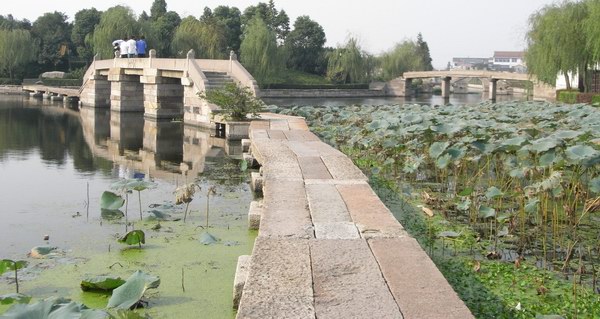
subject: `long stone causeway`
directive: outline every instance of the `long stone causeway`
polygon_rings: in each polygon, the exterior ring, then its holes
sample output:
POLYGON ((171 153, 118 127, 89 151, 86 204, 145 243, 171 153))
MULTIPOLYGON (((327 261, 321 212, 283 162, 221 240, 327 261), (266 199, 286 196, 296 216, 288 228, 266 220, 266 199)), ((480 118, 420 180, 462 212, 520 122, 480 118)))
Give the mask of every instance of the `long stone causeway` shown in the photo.
POLYGON ((239 257, 234 287, 234 304, 239 303, 237 318, 405 318, 473 318, 471 313, 414 238, 410 237, 370 187, 365 176, 346 155, 323 142, 310 132, 303 118, 268 114, 261 120, 253 121, 250 127, 250 154, 261 166, 260 173, 253 173, 252 187, 263 192, 263 200, 252 202, 249 214, 249 226, 260 228, 251 256, 239 257))

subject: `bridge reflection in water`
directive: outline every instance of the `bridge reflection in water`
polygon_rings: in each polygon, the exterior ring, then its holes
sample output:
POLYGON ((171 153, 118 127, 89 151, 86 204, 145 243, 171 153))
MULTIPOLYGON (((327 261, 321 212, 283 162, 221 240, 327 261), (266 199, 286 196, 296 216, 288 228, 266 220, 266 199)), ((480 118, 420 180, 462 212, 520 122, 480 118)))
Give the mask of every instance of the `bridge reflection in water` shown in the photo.
POLYGON ((82 107, 79 111, 82 125, 84 138, 94 155, 110 160, 117 164, 125 166, 134 171, 143 172, 155 177, 167 180, 172 180, 183 176, 192 179, 203 172, 207 161, 225 156, 242 157, 241 141, 231 141, 217 136, 215 130, 186 125, 181 122, 171 121, 164 121, 145 118, 143 112, 111 112, 109 109, 82 107))

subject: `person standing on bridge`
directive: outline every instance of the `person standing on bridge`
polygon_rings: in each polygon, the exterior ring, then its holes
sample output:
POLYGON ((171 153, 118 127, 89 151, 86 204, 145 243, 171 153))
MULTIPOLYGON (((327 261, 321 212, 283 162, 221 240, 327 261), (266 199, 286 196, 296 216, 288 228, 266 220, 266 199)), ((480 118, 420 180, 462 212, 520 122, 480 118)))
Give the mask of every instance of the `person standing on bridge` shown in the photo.
POLYGON ((112 42, 112 43, 114 51, 114 57, 116 58, 120 56, 120 45, 123 41, 122 39, 118 39, 112 42))
POLYGON ((142 35, 136 42, 137 53, 137 57, 142 58, 144 58, 146 55, 146 46, 145 37, 142 35))
POLYGON ((128 45, 128 49, 127 54, 128 52, 128 58, 133 58, 137 56, 137 52, 136 41, 134 36, 130 36, 132 37, 127 41, 128 45))
POLYGON ((124 37, 122 41, 121 43, 120 41, 120 57, 123 58, 127 58, 129 49, 128 37, 124 37))

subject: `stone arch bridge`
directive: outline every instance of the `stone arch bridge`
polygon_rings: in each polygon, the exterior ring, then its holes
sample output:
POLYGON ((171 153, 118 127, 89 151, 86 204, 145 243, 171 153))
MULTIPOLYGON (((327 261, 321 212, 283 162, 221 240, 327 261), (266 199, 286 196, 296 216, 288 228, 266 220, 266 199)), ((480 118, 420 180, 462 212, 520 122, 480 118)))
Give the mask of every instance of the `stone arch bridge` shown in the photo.
POLYGON ((539 81, 533 76, 526 74, 507 72, 498 72, 479 70, 454 70, 450 71, 433 71, 405 72, 402 77, 393 80, 388 83, 388 94, 399 96, 410 96, 414 94, 411 89, 412 79, 441 78, 442 97, 449 98, 450 90, 450 83, 452 79, 475 78, 480 78, 484 86, 484 91, 489 87, 489 96, 491 100, 496 100, 497 85, 497 81, 502 80, 526 81, 532 83, 533 95, 534 99, 554 99, 555 95, 555 88, 539 81))
POLYGON ((118 58, 107 60, 94 60, 84 75, 82 86, 78 89, 72 89, 31 86, 24 86, 24 90, 52 95, 59 99, 71 97, 79 98, 80 107, 108 108, 116 112, 144 112, 144 117, 156 119, 183 119, 186 124, 209 126, 213 121, 213 113, 218 107, 200 98, 199 94, 211 89, 220 88, 230 82, 247 87, 257 96, 258 85, 250 73, 234 58, 223 60, 195 59, 192 51, 183 59, 156 58, 152 50, 148 58, 118 58))

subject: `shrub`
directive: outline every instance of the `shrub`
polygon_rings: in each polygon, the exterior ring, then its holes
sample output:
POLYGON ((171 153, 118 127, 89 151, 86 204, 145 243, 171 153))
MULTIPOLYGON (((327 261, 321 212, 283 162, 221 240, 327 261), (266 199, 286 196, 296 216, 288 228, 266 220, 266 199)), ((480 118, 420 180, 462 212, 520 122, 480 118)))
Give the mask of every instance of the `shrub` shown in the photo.
POLYGON ((221 108, 220 114, 223 114, 226 120, 242 121, 248 119, 247 116, 258 117, 258 113, 263 109, 264 103, 258 98, 253 95, 249 88, 245 87, 240 87, 232 83, 221 89, 212 90, 199 94, 200 98, 204 99, 211 103, 215 104, 221 108))
POLYGON ((577 96, 579 92, 575 91, 561 90, 557 92, 557 101, 565 103, 572 104, 577 103, 577 96))
POLYGON ((591 104, 595 106, 600 106, 600 96, 599 94, 595 94, 597 95, 592 96, 591 100, 591 104))

